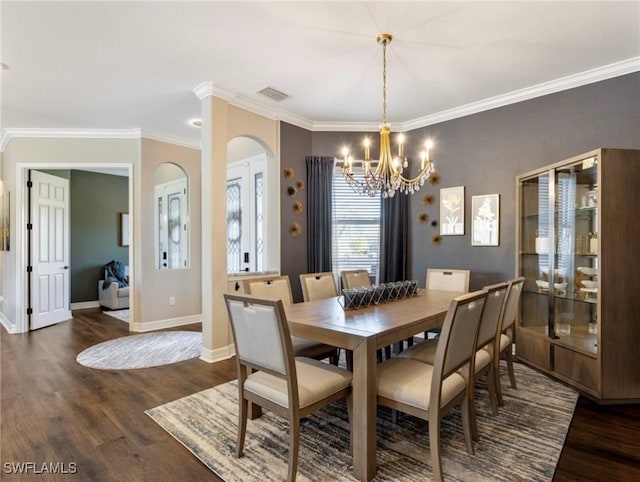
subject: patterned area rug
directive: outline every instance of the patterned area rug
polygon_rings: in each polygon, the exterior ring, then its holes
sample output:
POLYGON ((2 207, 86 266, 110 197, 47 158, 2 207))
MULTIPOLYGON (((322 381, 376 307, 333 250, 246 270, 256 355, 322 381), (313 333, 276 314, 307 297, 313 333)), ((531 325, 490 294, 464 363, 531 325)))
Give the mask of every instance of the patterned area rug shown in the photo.
POLYGON ((83 351, 77 356, 76 361, 82 365, 92 368, 105 369, 131 369, 152 367, 170 364, 198 357, 201 353, 202 337, 201 332, 183 331, 167 331, 122 337, 104 342, 93 346, 83 351))
MULTIPOLYGON (((481 439, 475 446, 475 455, 469 456, 465 449, 459 410, 454 410, 443 421, 441 431, 443 466, 446 481, 548 481, 552 479, 577 400, 576 392, 520 364, 516 364, 517 391, 509 387, 505 371, 503 378, 508 384, 503 387, 505 404, 497 417, 491 416, 488 394, 483 386, 477 390, 478 426, 481 439)), ((194 394, 147 411, 148 415, 188 449, 208 467, 227 482, 252 480, 279 481, 286 479, 288 447, 288 422, 266 411, 260 419, 248 422, 244 457, 235 459, 237 420, 237 385, 234 381, 194 394)), ((297 481, 355 481, 352 473, 346 406, 343 401, 335 403, 302 421, 297 481)), ((400 413, 397 424, 391 423, 390 410, 378 408, 377 481, 411 481, 432 479, 427 422, 400 413)))

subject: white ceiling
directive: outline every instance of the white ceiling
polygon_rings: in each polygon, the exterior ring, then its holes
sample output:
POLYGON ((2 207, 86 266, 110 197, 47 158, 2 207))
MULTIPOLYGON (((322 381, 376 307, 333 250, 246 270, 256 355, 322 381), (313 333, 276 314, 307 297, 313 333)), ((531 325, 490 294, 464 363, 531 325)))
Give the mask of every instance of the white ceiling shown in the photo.
POLYGON ((15 2, 1 1, 1 128, 140 129, 199 143, 200 131, 187 123, 200 114, 200 103, 192 90, 204 81, 226 91, 232 102, 314 130, 377 128, 382 116, 382 51, 375 39, 383 31, 395 35, 388 49, 388 121, 412 128, 425 125, 447 111, 476 103, 489 105, 495 96, 513 101, 561 87, 636 70, 640 70, 640 1, 564 2, 152 2, 15 2), (268 85, 291 96, 278 104, 255 93, 268 85))

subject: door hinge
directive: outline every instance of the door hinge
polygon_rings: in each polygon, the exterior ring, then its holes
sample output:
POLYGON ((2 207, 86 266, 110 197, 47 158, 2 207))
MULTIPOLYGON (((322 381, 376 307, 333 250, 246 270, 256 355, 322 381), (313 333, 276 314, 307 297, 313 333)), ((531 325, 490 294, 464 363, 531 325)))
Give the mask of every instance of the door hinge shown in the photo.
POLYGON ((26 184, 27 186, 27 188, 32 188, 33 186, 33 182, 30 180, 28 180, 26 184))
POLYGON ((30 265, 26 267, 26 271, 29 273, 31 273, 33 270, 33 266, 30 265))
POLYGON ((28 315, 32 315, 33 313, 33 309, 31 308, 27 308, 26 313, 28 315))
POLYGON ((33 227, 32 223, 27 223, 27 230, 32 230, 33 228, 33 227))

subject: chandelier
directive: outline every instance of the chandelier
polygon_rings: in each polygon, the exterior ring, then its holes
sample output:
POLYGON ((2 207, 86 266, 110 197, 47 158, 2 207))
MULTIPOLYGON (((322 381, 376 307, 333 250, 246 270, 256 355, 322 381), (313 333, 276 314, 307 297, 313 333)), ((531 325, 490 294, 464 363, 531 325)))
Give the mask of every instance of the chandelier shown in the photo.
POLYGON ((364 141, 364 160, 360 161, 362 168, 354 173, 354 160, 345 146, 342 151, 344 160, 343 165, 343 174, 347 182, 357 193, 373 197, 381 192, 384 198, 393 197, 397 191, 408 195, 418 191, 435 169, 429 153, 432 144, 430 140, 425 142, 425 148, 420 155, 421 164, 418 174, 413 178, 405 176, 404 170, 410 166, 404 153, 404 134, 398 134, 398 156, 394 158, 391 153, 390 134, 390 125, 387 121, 386 68, 386 48, 393 38, 391 34, 384 33, 377 36, 377 42, 382 45, 383 53, 383 111, 382 124, 380 128, 380 159, 372 162, 370 155, 370 141, 367 136, 364 141))

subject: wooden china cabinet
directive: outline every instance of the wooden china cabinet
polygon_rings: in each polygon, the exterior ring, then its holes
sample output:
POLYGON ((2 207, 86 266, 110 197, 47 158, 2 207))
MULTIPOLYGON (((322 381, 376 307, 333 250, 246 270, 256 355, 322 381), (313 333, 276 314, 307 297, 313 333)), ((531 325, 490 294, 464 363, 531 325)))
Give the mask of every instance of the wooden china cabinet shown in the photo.
POLYGON ((516 335, 516 355, 519 360, 543 371, 573 386, 586 395, 601 403, 640 402, 640 206, 640 151, 602 148, 517 176, 517 234, 516 275, 526 277, 516 335))

